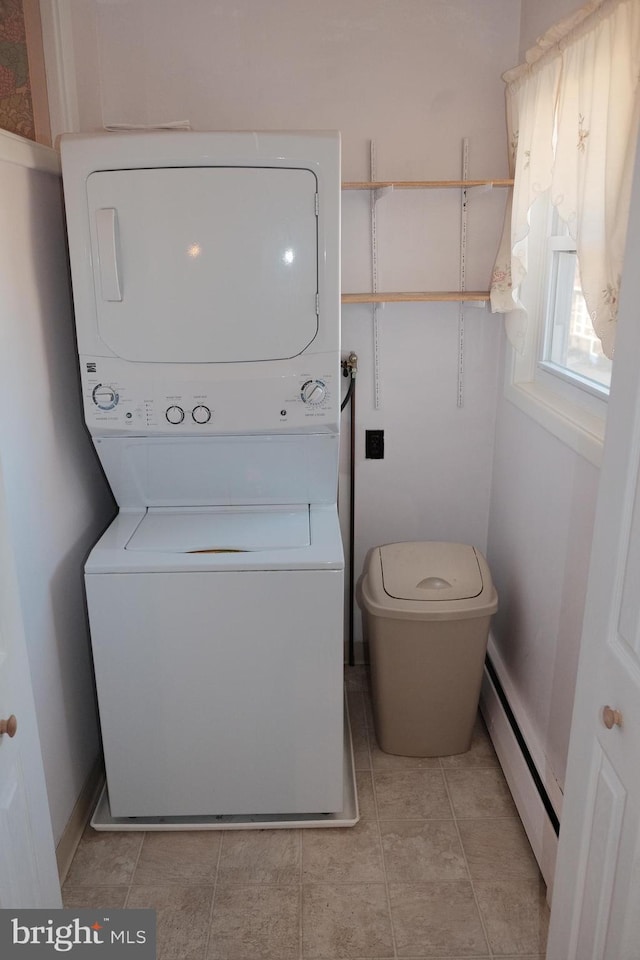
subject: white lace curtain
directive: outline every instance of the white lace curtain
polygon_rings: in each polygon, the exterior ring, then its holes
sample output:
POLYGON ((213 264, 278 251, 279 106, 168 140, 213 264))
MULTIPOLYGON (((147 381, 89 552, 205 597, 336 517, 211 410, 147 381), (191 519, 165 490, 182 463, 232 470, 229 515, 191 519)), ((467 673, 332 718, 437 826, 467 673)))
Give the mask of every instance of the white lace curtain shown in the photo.
POLYGON ((505 313, 507 333, 516 350, 523 350, 526 327, 526 312, 519 300, 519 287, 527 271, 527 253, 530 207, 545 190, 576 242, 582 289, 593 324, 607 357, 613 356, 620 277, 622 268, 634 156, 640 116, 640 0, 592 0, 571 17, 551 29, 527 55, 527 63, 505 74, 511 176, 515 181, 491 285, 492 311, 505 313))

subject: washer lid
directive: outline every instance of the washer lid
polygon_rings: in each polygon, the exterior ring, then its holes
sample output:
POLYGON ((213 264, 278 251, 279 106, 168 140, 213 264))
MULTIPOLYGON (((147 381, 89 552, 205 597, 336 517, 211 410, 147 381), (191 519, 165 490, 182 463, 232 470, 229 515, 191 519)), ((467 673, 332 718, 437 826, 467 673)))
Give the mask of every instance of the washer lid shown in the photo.
POLYGON ((394 599, 417 601, 447 601, 469 599, 479 596, 483 589, 483 578, 475 548, 469 545, 444 542, 425 541, 421 542, 404 542, 384 545, 380 549, 383 587, 386 594, 394 599))
POLYGON ((286 506, 213 507, 201 508, 150 508, 127 543, 125 550, 171 553, 217 553, 252 552, 310 546, 309 506, 286 506))

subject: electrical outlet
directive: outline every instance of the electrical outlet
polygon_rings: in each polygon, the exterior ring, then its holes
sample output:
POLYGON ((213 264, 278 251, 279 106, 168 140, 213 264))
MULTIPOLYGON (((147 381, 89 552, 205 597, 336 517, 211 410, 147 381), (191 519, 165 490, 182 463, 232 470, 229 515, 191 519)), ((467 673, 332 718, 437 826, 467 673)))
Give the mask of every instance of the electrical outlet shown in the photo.
POLYGON ((384 430, 365 430, 365 457, 368 459, 384 459, 384 430))

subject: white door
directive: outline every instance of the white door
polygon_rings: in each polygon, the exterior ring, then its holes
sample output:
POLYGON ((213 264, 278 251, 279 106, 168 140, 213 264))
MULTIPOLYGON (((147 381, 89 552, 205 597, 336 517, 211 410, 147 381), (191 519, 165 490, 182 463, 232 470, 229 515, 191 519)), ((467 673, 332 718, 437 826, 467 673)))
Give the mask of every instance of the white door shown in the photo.
POLYGON ((638 151, 620 306, 620 320, 594 537, 560 836, 547 956, 549 960, 638 960, 640 954, 640 269, 640 155, 638 151))
POLYGON ((0 719, 6 722, 7 732, 0 735, 0 908, 52 908, 61 906, 60 890, 44 775, 17 585, 8 527, 7 507, 0 463, 0 719))

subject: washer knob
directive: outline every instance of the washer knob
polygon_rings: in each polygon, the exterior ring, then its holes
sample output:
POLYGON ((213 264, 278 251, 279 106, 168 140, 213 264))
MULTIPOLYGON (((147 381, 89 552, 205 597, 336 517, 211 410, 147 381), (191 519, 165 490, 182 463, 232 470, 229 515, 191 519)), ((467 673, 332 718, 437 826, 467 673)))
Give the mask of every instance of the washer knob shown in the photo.
POLYGON ((197 405, 192 411, 192 417, 195 423, 200 424, 206 424, 211 418, 211 411, 206 405, 197 405))
POLYGON ((182 422, 185 416, 184 411, 180 406, 172 405, 166 411, 166 418, 169 423, 176 425, 182 422))
POLYGON ((115 389, 109 385, 99 384, 94 387, 92 394, 93 401, 99 409, 107 411, 113 409, 118 403, 119 397, 115 389))
POLYGON ((303 385, 301 389, 301 398, 305 403, 318 404, 322 402, 326 395, 326 386, 324 382, 320 380, 308 380, 303 385))

